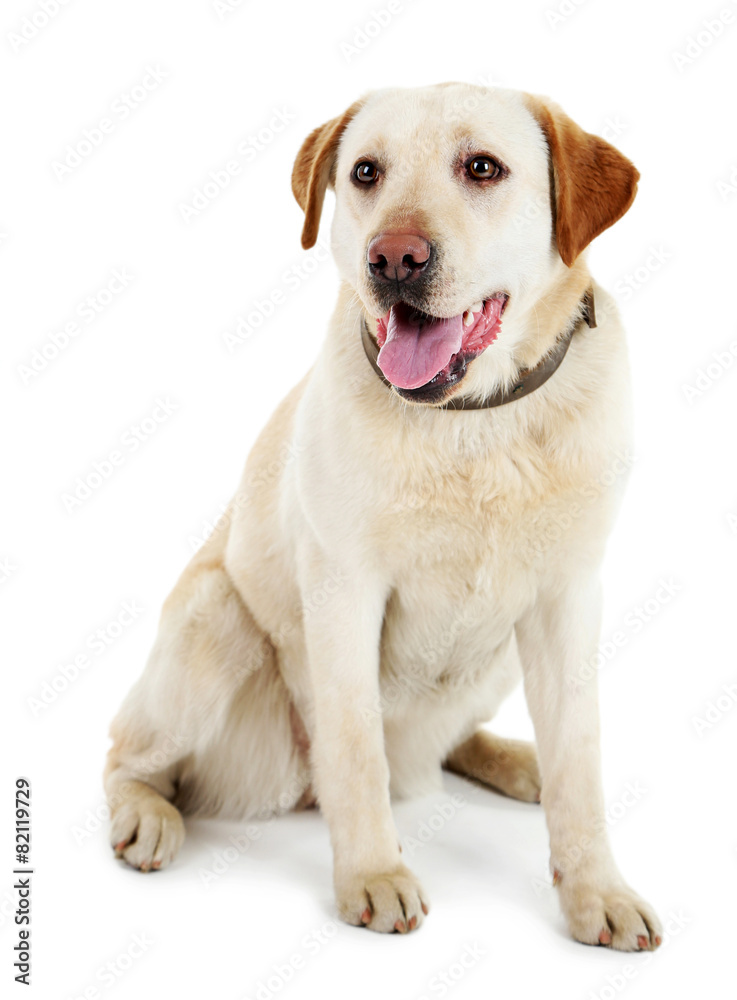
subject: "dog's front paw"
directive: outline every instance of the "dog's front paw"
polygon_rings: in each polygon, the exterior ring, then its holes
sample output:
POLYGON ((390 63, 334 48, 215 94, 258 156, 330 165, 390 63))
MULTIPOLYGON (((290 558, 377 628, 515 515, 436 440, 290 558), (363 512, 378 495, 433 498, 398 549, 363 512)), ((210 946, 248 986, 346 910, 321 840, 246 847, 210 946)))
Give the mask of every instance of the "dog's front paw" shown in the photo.
POLYGON ((574 874, 558 876, 554 875, 554 880, 559 887, 561 905, 573 937, 582 943, 605 946, 624 951, 654 950, 661 944, 662 938, 661 924, 651 907, 624 883, 604 887, 576 878, 574 874))
POLYGON ((419 927, 429 910, 426 895, 419 882, 407 867, 401 864, 391 871, 367 874, 354 874, 346 876, 336 876, 336 899, 341 918, 350 924, 366 926, 374 931, 405 933, 419 927))

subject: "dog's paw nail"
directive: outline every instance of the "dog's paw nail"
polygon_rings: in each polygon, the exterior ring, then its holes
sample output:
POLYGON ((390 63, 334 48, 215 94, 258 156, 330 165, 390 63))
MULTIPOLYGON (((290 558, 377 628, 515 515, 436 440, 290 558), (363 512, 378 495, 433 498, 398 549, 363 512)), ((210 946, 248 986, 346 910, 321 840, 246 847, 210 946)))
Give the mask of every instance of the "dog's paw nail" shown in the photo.
POLYGON ((127 844, 127 841, 124 840, 113 846, 116 853, 121 853, 127 844))
POLYGON ((656 936, 655 939, 655 943, 656 947, 660 946, 662 942, 662 938, 660 936, 656 936))
POLYGON ((429 911, 427 906, 423 901, 421 904, 421 909, 422 907, 423 914, 427 915, 429 911))
POLYGON ((557 886, 560 881, 562 877, 560 872, 556 869, 554 869, 553 874, 553 886, 557 886))
POLYGON ((611 933, 607 930, 602 930, 599 935, 599 940, 600 944, 605 945, 611 944, 612 938, 611 933))
POLYGON ((418 917, 414 916, 410 919, 409 924, 409 930, 413 930, 416 927, 417 923, 417 918, 418 917))
POLYGON ((369 908, 367 907, 361 915, 361 922, 364 924, 368 924, 371 919, 371 913, 369 908))
POLYGON ((161 865, 161 861, 154 861, 152 864, 152 869, 160 869, 161 865))
POLYGON ((403 921, 397 920, 394 925, 394 929, 400 933, 406 933, 406 927, 403 921))
POLYGON ((643 950, 648 948, 649 944, 648 938, 643 935, 639 935, 637 938, 639 948, 643 950))

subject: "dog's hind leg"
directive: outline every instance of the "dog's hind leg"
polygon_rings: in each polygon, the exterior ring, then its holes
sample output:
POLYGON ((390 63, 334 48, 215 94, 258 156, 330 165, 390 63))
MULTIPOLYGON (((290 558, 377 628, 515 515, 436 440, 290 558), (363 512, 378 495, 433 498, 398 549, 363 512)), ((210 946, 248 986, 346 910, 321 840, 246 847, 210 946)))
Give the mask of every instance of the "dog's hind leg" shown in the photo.
POLYGON ((443 764, 446 769, 481 782, 513 798, 531 802, 540 802, 541 783, 536 751, 533 743, 499 737, 483 729, 479 729, 450 753, 443 764))
POLYGON ((227 531, 222 530, 195 555, 164 606, 158 635, 144 672, 129 694, 110 728, 113 741, 105 771, 105 787, 111 811, 111 843, 117 856, 142 871, 165 867, 175 856, 184 838, 184 826, 178 805, 188 814, 245 816, 268 804, 277 812, 296 804, 309 784, 305 760, 294 740, 294 709, 274 661, 274 649, 242 601, 221 561, 227 531))
POLYGON ((156 669, 157 649, 153 651, 146 673, 128 697, 111 727, 113 746, 108 754, 104 777, 105 788, 111 815, 110 840, 117 857, 143 872, 166 867, 178 851, 184 838, 184 825, 180 811, 170 802, 177 788, 177 774, 182 754, 186 752, 186 738, 181 731, 168 731, 164 725, 157 725, 156 716, 142 698, 142 691, 149 672, 156 669))

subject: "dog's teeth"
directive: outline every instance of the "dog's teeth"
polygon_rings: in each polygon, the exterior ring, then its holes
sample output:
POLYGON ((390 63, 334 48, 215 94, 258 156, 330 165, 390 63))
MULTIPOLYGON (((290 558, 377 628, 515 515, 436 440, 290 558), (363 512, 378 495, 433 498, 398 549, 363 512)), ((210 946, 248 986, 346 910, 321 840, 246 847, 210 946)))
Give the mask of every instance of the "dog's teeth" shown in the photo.
POLYGON ((474 304, 471 308, 470 312, 476 313, 481 312, 483 309, 483 304, 480 300, 478 303, 474 304))
POLYGON ((474 314, 472 310, 467 310, 463 315, 463 322, 464 326, 468 327, 472 325, 474 321, 474 314))

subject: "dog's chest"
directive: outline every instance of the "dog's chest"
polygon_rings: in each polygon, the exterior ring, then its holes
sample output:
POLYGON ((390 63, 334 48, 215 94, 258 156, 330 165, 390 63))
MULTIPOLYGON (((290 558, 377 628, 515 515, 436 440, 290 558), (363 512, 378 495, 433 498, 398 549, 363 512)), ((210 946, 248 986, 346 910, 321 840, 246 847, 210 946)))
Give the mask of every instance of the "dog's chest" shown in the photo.
POLYGON ((408 492, 405 503, 399 498, 387 505, 382 517, 382 556, 391 567, 393 587, 386 611, 382 641, 382 660, 385 674, 401 673, 413 683, 417 692, 445 685, 474 683, 491 664, 495 650, 505 645, 516 622, 534 598, 538 553, 535 549, 535 536, 557 502, 539 489, 530 489, 517 470, 497 469, 497 474, 465 476, 445 474, 428 480, 420 492, 408 492))
POLYGON ((506 646, 521 608, 528 602, 529 594, 523 582, 519 581, 500 598, 493 583, 493 575, 482 571, 472 580, 464 580, 454 573, 427 572, 422 579, 404 579, 392 594, 387 604, 381 643, 382 674, 385 680, 401 679, 401 687, 407 694, 420 695, 462 687, 480 682, 491 666, 496 652, 506 646))
POLYGON ((517 449, 514 458, 502 450, 484 459, 428 463, 424 469, 384 487, 374 508, 370 542, 398 587, 421 587, 428 576, 460 593, 488 588, 500 599, 516 578, 535 571, 540 548, 539 542, 549 524, 558 520, 582 489, 590 470, 580 462, 564 467, 546 457, 539 449, 517 449))

